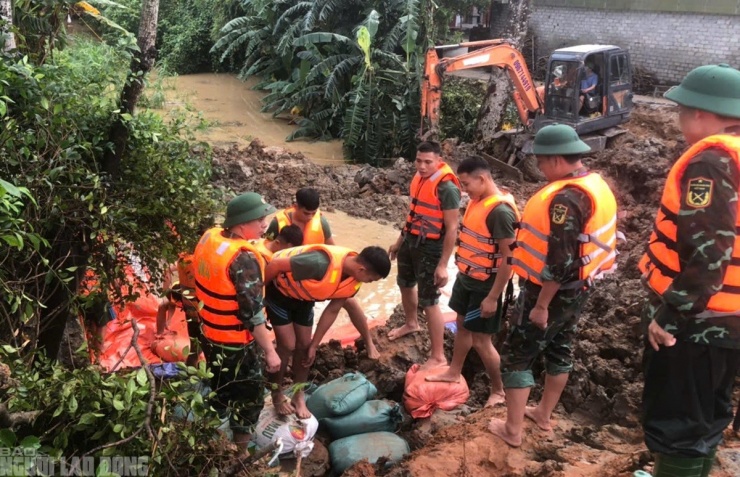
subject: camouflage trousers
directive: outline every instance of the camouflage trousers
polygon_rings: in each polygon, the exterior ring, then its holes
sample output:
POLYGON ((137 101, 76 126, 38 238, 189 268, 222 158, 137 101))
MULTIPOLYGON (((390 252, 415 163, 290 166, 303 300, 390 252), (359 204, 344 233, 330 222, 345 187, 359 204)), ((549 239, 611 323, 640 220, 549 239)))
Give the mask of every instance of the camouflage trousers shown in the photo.
POLYGON ((548 326, 544 330, 536 326, 529 320, 529 316, 536 303, 541 287, 529 281, 524 283, 520 282, 521 289, 513 315, 511 326, 501 351, 501 366, 504 388, 522 388, 531 387, 535 384, 532 368, 539 355, 544 355, 547 375, 556 375, 571 372, 573 365, 573 346, 581 311, 590 293, 586 291, 560 291, 553 298, 548 309, 548 326))
POLYGON ((213 343, 201 336, 201 345, 207 361, 209 369, 213 374, 210 384, 216 395, 210 402, 221 418, 229 417, 231 430, 237 433, 248 434, 252 433, 264 404, 265 390, 264 363, 263 351, 255 341, 244 347, 221 346, 213 343))

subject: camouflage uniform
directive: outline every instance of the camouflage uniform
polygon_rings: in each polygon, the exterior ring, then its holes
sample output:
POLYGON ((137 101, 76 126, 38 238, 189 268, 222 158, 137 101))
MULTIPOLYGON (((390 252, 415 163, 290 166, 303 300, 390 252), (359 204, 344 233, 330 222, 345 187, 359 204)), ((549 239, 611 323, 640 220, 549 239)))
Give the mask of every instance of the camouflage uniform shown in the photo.
MULTIPOLYGON (((264 370, 264 353, 255 340, 243 347, 218 345, 201 336, 201 344, 212 374, 211 385, 217 396, 211 402, 222 418, 230 416, 232 431, 251 435, 264 404, 265 385, 264 370)), ((229 277, 235 285, 239 307, 237 316, 252 331, 255 326, 263 325, 266 321, 263 309, 263 279, 256 257, 250 252, 241 252, 233 261, 229 268, 229 277)))
POLYGON ((691 160, 682 178, 680 208, 677 219, 676 247, 682 270, 662 297, 651 290, 643 311, 643 324, 647 327, 653 319, 678 339, 673 347, 661 347, 657 353, 646 340, 644 359, 645 384, 643 397, 645 441, 651 451, 669 456, 696 458, 711 455, 721 440, 722 432, 732 420, 731 393, 740 358, 740 316, 728 316, 697 319, 696 315, 704 311, 710 298, 721 287, 725 272, 730 262, 736 234, 736 205, 740 188, 740 174, 733 160, 722 149, 707 149, 691 160), (712 187, 694 191, 707 195, 708 205, 697 208, 689 205, 687 185, 693 180, 711 181, 712 187))
MULTIPOLYGON (((572 348, 581 311, 589 295, 588 289, 560 290, 555 294, 548 308, 548 327, 542 330, 529 321, 529 315, 536 303, 541 287, 530 281, 520 280, 520 291, 515 312, 516 320, 512 325, 502 349, 502 377, 505 388, 521 388, 534 386, 534 379, 531 369, 538 356, 544 352, 548 374, 553 375, 568 373, 572 368, 572 348)), ((543 280, 565 283, 579 280, 579 269, 573 265, 579 257, 580 243, 578 239, 592 213, 590 199, 586 193, 575 187, 565 187, 553 199, 550 205, 550 230, 546 263, 541 275, 543 280)), ((578 177, 586 174, 586 168, 581 168, 568 176, 578 177)))

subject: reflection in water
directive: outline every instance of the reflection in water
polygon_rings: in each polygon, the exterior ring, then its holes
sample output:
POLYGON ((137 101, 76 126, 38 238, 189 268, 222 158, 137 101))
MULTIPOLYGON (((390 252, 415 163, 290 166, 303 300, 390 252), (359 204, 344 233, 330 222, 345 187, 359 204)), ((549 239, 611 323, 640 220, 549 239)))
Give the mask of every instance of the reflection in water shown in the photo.
POLYGON ((258 138, 267 146, 279 146, 293 152, 302 152, 313 161, 320 164, 339 164, 343 162, 342 146, 340 140, 310 142, 302 140, 286 143, 285 138, 295 130, 295 126, 283 119, 273 118, 271 114, 261 112, 261 98, 265 96, 264 92, 251 89, 259 80, 252 78, 243 83, 233 74, 206 73, 173 77, 164 79, 167 100, 165 106, 167 110, 192 108, 203 113, 203 117, 214 125, 205 131, 195 133, 197 138, 217 146, 226 146, 235 143, 242 147, 248 145, 253 139, 258 138))

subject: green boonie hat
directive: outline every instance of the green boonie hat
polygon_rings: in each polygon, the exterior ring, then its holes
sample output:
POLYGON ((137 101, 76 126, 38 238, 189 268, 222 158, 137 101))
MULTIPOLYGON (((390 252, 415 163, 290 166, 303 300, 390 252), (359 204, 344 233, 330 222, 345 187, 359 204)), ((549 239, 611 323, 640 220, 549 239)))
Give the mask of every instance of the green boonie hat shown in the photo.
POLYGON ((573 155, 587 153, 591 151, 590 147, 580 139, 576 131, 570 126, 558 124, 553 124, 542 128, 535 136, 533 146, 533 153, 536 155, 573 155))
POLYGON ((681 105, 692 108, 706 111, 727 117, 740 118, 740 71, 726 64, 707 65, 696 68, 687 74, 679 86, 674 87, 665 93, 664 97, 681 105))
POLYGON ((265 202, 263 198, 258 194, 253 192, 249 192, 238 196, 231 200, 227 206, 225 220, 222 227, 227 228, 262 218, 276 211, 275 207, 265 202))

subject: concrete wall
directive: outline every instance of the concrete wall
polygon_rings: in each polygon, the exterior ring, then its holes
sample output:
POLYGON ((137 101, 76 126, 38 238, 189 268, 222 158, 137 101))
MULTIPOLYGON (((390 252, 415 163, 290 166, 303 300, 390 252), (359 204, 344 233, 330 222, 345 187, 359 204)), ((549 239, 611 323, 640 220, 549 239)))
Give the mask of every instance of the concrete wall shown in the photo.
POLYGON ((653 74, 657 79, 670 83, 679 82, 688 71, 703 64, 724 62, 740 69, 740 0, 534 0, 529 26, 537 36, 537 56, 547 56, 552 50, 565 46, 590 43, 613 44, 627 48, 630 52, 633 64, 653 74), (692 11, 696 13, 679 13, 670 10, 673 6, 675 10, 692 11), (712 11, 721 10, 723 14, 697 13, 712 11), (634 10, 627 10, 617 5, 629 5, 634 10))

